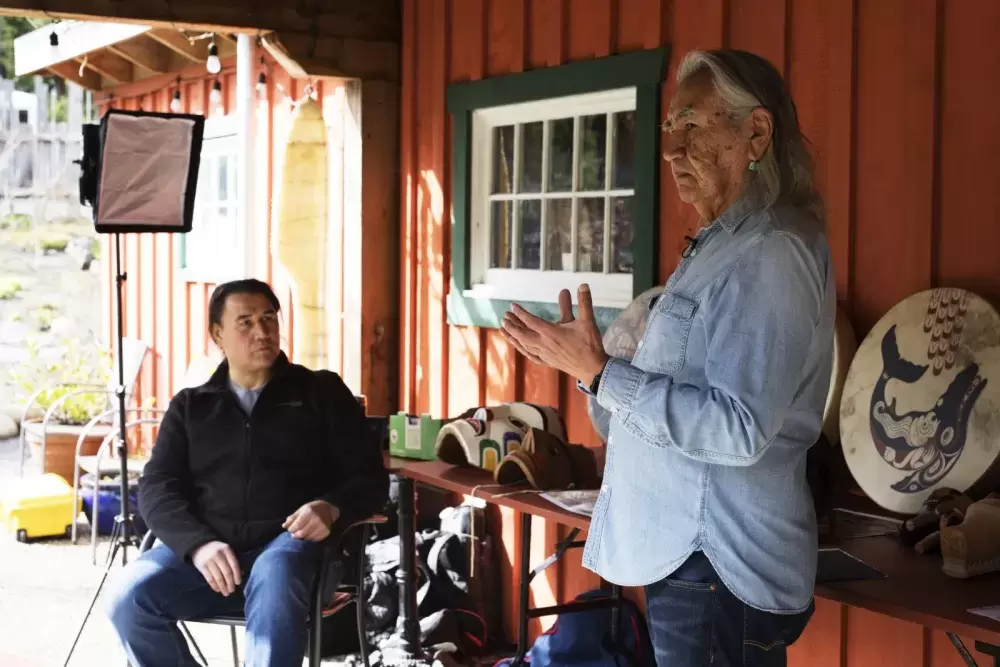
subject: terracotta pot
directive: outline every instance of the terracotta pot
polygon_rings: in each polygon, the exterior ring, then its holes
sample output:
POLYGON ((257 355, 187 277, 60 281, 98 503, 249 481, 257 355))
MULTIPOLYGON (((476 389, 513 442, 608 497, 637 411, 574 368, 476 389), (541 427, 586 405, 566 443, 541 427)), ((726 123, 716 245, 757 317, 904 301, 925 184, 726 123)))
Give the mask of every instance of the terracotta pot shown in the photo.
MULTIPOLYGON (((41 471, 55 473, 63 477, 69 484, 73 484, 73 469, 75 449, 82 427, 56 424, 50 422, 46 432, 45 460, 41 471)), ((41 420, 31 420, 25 424, 25 439, 30 446, 32 457, 37 464, 41 458, 42 430, 41 420)), ((104 439, 112 430, 111 426, 102 425, 93 427, 84 442, 80 452, 82 456, 95 455, 104 439)))

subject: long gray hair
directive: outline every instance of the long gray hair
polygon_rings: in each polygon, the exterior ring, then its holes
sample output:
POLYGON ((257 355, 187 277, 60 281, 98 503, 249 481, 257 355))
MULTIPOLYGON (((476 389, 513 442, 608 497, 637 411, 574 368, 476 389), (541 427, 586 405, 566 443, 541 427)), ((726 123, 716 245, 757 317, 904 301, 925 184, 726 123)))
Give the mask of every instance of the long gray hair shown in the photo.
POLYGON ((779 72, 765 59, 749 52, 737 50, 716 50, 712 51, 692 51, 686 54, 678 68, 677 79, 681 84, 696 76, 708 75, 715 90, 734 121, 738 122, 746 118, 755 108, 763 107, 773 116, 772 142, 758 163, 758 168, 748 183, 751 195, 762 209, 784 204, 807 208, 825 225, 825 211, 821 197, 815 185, 814 163, 807 147, 807 141, 801 131, 794 102, 779 72))

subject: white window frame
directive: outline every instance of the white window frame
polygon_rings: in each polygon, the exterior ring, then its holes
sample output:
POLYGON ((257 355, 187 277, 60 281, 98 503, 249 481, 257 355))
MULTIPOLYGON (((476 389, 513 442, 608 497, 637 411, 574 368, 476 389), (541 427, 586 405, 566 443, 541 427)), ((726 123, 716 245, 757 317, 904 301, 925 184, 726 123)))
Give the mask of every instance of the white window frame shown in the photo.
MULTIPOLYGON (((581 116, 608 114, 608 129, 612 127, 612 113, 636 110, 636 87, 617 89, 479 109, 472 113, 470 257, 470 288, 462 292, 466 297, 555 303, 561 289, 569 289, 574 296, 579 283, 589 282, 595 306, 623 308, 633 300, 633 274, 538 270, 516 268, 518 248, 512 249, 511 262, 515 268, 506 269, 490 268, 491 203, 498 200, 535 200, 591 198, 599 194, 605 198, 604 233, 605 245, 603 266, 606 272, 611 264, 610 254, 612 221, 610 202, 613 197, 635 196, 635 189, 619 190, 610 189, 615 151, 614 139, 607 141, 605 148, 605 189, 597 191, 577 191, 579 174, 578 157, 574 158, 571 192, 539 192, 516 194, 520 184, 515 185, 515 195, 491 195, 494 128, 515 124, 514 153, 514 177, 519 180, 521 169, 520 124, 574 117, 574 155, 579 156, 581 136, 581 116)), ((548 181, 549 124, 543 125, 542 178, 548 181)), ((546 227, 547 205, 541 207, 541 257, 544 264, 546 256, 546 227)), ((576 266, 577 240, 577 207, 573 206, 572 266, 576 266)), ((520 207, 514 205, 511 237, 517 242, 520 235, 520 207)))
POLYGON ((192 231, 185 235, 183 279, 188 282, 210 282, 217 283, 246 277, 246 231, 241 226, 240 170, 246 166, 240 164, 240 148, 237 119, 233 114, 222 117, 212 117, 205 121, 199 171, 198 189, 196 193, 193 225, 192 231), (205 218, 217 209, 218 203, 214 196, 217 191, 216 172, 208 176, 205 171, 209 163, 221 157, 228 158, 226 203, 233 226, 232 235, 223 238, 205 233, 205 218), (207 184, 211 189, 212 198, 209 211, 204 210, 207 184), (212 251, 202 250, 207 245, 212 251))

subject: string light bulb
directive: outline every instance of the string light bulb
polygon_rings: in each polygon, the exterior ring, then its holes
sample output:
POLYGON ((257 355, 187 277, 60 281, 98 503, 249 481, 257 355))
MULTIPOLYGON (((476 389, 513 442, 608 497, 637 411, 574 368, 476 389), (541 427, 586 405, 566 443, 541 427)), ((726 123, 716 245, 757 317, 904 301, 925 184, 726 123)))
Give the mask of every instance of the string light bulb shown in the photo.
POLYGON ((221 62, 218 55, 218 47, 213 36, 208 48, 208 57, 206 61, 206 67, 208 72, 212 74, 218 74, 221 70, 221 62))
POLYGON ((181 93, 179 87, 174 93, 170 103, 169 108, 172 113, 180 113, 182 109, 181 93))
POLYGON ((217 78, 213 84, 210 95, 210 101, 214 104, 218 104, 222 99, 222 88, 221 83, 217 78))
POLYGON ((49 36, 49 42, 52 47, 59 47, 59 37, 57 33, 53 30, 49 36))
POLYGON ((261 99, 265 99, 267 92, 267 78, 264 72, 262 70, 258 75, 256 83, 256 89, 258 94, 261 99))

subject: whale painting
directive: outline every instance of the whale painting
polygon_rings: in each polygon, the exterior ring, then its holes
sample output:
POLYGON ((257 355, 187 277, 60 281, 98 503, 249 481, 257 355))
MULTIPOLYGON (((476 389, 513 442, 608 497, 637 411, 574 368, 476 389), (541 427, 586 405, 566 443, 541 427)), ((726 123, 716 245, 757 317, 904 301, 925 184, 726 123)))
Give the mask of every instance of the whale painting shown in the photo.
POLYGON ((936 488, 947 487, 964 492, 992 469, 1000 451, 1000 313, 977 295, 960 289, 942 288, 918 293, 897 304, 874 326, 857 350, 845 382, 840 408, 841 447, 849 468, 862 490, 881 506, 896 513, 918 512, 923 502, 936 488))
POLYGON ((904 493, 914 493, 928 490, 948 473, 963 451, 972 409, 987 383, 978 373, 979 365, 972 362, 959 372, 930 409, 897 413, 895 400, 886 399, 886 386, 891 379, 911 384, 919 382, 930 366, 914 364, 902 358, 898 350, 895 324, 887 332, 881 341, 883 370, 872 394, 870 420, 871 434, 875 446, 887 464, 910 474, 890 486, 895 490, 904 493))

